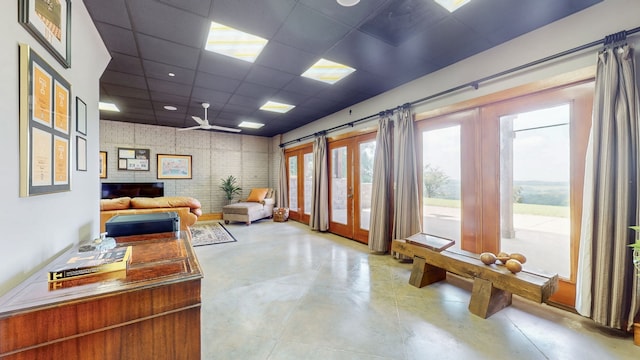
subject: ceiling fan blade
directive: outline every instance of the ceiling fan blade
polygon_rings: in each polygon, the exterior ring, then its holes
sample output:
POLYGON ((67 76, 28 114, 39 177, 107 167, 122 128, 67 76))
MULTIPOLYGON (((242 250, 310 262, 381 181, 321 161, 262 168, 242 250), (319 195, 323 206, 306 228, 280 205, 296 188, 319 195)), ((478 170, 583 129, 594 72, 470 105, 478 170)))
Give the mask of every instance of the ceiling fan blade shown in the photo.
POLYGON ((195 120, 198 124, 203 125, 205 123, 202 119, 197 116, 192 116, 193 120, 195 120))
POLYGON ((192 126, 194 127, 182 128, 178 128, 177 131, 184 131, 188 130, 199 129, 203 127, 199 126, 192 126))
POLYGON ((214 125, 213 124, 210 128, 214 130, 217 130, 231 132, 241 132, 241 129, 231 128, 227 127, 223 127, 214 125))

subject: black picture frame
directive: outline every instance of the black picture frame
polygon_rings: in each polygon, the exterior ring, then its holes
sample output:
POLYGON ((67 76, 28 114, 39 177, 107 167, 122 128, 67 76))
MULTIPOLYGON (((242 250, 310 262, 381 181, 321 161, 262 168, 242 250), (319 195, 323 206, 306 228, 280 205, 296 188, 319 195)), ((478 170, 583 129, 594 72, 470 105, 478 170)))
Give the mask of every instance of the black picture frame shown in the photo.
POLYGON ((87 136, 87 107, 85 102, 78 97, 76 97, 76 131, 81 134, 87 136))
POLYGON ((139 171, 150 171, 150 149, 122 148, 118 148, 118 170, 139 171))
POLYGON ((18 17, 20 22, 51 54, 58 62, 66 68, 71 68, 71 0, 60 0, 59 3, 55 2, 48 3, 46 0, 19 0, 18 17))
POLYGON ((76 171, 87 171, 87 143, 86 139, 80 136, 76 136, 76 171))

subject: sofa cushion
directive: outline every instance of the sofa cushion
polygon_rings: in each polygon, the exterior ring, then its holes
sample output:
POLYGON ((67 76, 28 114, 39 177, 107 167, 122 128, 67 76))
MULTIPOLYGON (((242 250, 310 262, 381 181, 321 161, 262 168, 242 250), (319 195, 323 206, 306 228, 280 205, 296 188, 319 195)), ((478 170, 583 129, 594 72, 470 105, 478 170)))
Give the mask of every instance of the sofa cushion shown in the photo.
POLYGON ((121 198, 107 199, 100 199, 100 211, 117 210, 127 209, 130 207, 131 197, 119 197, 121 198))
POLYGON ((268 191, 268 188, 253 188, 249 196, 246 200, 246 202, 262 202, 264 199, 268 191))
POLYGON ((223 206, 223 214, 233 214, 246 215, 252 212, 261 210, 264 206, 260 203, 254 202, 238 202, 240 203, 235 203, 223 206))
POLYGON ((198 209, 200 212, 201 204, 197 199, 189 197, 183 196, 174 196, 172 197, 159 197, 155 198, 141 197, 136 197, 131 200, 131 207, 139 209, 146 208, 159 208, 182 207, 188 207, 192 209, 198 209))

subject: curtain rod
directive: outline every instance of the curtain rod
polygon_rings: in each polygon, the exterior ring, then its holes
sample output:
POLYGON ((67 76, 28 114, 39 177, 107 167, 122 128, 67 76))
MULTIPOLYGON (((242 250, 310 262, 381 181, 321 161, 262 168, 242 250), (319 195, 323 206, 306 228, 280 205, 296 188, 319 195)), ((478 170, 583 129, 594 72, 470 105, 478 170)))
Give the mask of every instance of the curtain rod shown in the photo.
POLYGON ((293 144, 324 134, 345 128, 354 126, 357 124, 376 118, 389 111, 393 112, 407 105, 411 106, 464 89, 464 88, 471 87, 478 89, 480 83, 488 81, 526 69, 550 61, 587 49, 600 45, 609 45, 625 41, 627 36, 640 32, 640 26, 630 30, 624 30, 614 34, 608 35, 603 39, 595 41, 567 50, 518 66, 466 83, 448 89, 413 101, 403 105, 374 114, 340 125, 315 133, 311 134, 279 144, 281 148, 293 144))

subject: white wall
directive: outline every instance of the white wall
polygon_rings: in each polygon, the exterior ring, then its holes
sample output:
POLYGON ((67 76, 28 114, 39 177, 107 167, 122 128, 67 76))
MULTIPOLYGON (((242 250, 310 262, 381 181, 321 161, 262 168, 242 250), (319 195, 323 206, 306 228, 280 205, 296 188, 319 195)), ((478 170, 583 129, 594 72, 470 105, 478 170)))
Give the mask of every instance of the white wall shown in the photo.
POLYGON ((107 151, 107 161, 108 165, 107 178, 102 182, 149 182, 164 181, 166 196, 191 196, 201 201, 203 213, 220 213, 226 202, 223 192, 218 189, 221 179, 233 174, 238 180, 243 193, 239 198, 248 196, 252 187, 269 187, 270 139, 263 137, 218 132, 198 131, 178 131, 174 128, 150 125, 118 122, 104 120, 100 122, 100 151, 107 151), (170 180, 157 180, 157 154, 192 155, 192 179, 170 180), (150 171, 130 171, 117 169, 117 147, 150 149, 150 171))
MULTIPOLYGON (((284 134, 281 142, 286 142, 378 113, 382 111, 438 93, 476 80, 515 67, 595 41, 603 39, 607 35, 640 26, 640 0, 606 0, 580 12, 479 54, 375 97, 284 134), (349 115, 349 108, 353 113, 349 115)), ((414 113, 418 113, 482 96, 572 71, 595 65, 597 52, 600 48, 596 47, 525 71, 483 84, 476 90, 470 87, 452 94, 419 105, 414 108, 414 113)), ((369 127, 377 125, 375 119, 359 127, 369 127)), ((349 128, 345 132, 354 130, 349 128)))
POLYGON ((99 232, 99 184, 97 158, 99 142, 98 129, 99 113, 97 107, 99 95, 99 79, 110 58, 81 0, 72 1, 71 69, 64 69, 18 22, 18 1, 2 1, 0 8, 0 21, 3 29, 0 38, 0 103, 0 149, 3 155, 2 168, 0 179, 0 228, 2 232, 0 236, 0 295, 30 275, 36 268, 41 267, 53 256, 75 242, 97 236, 99 232), (72 162, 71 171, 72 191, 21 198, 19 196, 19 73, 18 43, 26 43, 71 84, 72 120, 72 162), (88 172, 75 171, 75 96, 80 97, 87 104, 88 118, 87 148, 88 158, 88 172))

